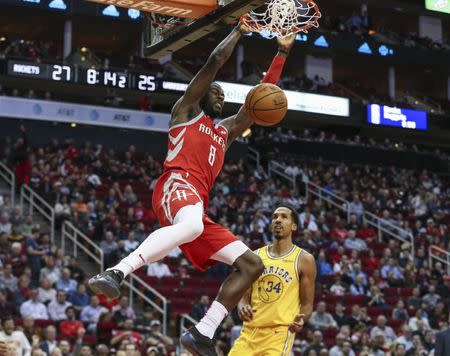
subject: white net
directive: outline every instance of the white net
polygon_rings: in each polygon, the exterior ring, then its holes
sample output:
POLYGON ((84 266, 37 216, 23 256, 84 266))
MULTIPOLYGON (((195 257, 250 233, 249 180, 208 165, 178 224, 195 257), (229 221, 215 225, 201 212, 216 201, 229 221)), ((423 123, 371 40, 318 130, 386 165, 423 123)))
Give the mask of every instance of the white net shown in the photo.
POLYGON ((271 38, 280 36, 284 37, 301 31, 306 32, 312 27, 318 27, 318 20, 322 16, 318 7, 312 0, 271 0, 262 7, 252 11, 242 17, 242 21, 253 30, 262 33, 264 37, 271 38))

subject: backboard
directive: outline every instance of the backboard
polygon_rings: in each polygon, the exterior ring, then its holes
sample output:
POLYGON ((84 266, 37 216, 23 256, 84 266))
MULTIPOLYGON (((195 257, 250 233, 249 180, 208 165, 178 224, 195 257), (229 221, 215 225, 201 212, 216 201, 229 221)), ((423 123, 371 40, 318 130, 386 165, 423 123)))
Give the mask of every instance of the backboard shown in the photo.
POLYGON ((226 24, 236 24, 240 16, 264 4, 266 0, 88 0, 107 5, 111 5, 138 10, 147 14, 148 19, 145 30, 145 55, 153 59, 158 59, 179 49, 217 30, 226 24))

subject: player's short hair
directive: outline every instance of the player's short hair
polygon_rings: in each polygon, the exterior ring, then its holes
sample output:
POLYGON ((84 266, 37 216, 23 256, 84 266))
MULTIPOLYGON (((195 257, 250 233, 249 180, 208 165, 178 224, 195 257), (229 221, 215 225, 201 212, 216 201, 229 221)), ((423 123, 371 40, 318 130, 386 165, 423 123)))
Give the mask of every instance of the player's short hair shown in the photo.
POLYGON ((295 208, 292 205, 288 204, 280 204, 275 210, 279 208, 286 208, 291 211, 291 217, 294 222, 297 226, 298 228, 299 224, 299 215, 295 208))

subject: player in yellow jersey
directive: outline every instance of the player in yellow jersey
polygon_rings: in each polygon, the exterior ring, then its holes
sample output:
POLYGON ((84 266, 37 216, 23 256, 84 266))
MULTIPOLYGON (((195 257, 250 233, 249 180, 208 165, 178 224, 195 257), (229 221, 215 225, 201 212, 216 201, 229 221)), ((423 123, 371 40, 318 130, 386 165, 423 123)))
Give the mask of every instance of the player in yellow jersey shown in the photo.
POLYGON ((271 228, 274 242, 255 251, 261 258, 265 266, 264 271, 242 298, 238 305, 238 315, 244 322, 240 337, 236 341, 228 356, 280 356, 289 355, 295 336, 312 314, 315 289, 316 267, 315 259, 312 255, 293 244, 292 235, 298 228, 298 215, 294 208, 288 205, 282 205, 273 212, 271 228))

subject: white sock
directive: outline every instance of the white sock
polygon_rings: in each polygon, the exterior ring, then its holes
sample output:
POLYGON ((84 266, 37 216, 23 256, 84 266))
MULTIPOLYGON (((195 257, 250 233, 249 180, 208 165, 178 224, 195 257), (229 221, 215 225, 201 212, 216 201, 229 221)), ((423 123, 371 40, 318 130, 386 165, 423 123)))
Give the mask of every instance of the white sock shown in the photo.
POLYGON ((123 259, 115 266, 109 269, 116 269, 122 271, 125 277, 134 271, 145 265, 159 260, 167 256, 172 250, 180 245, 193 240, 199 236, 203 230, 203 205, 200 203, 184 207, 178 212, 174 220, 174 224, 169 226, 163 227, 150 234, 141 244, 138 248, 123 259))
POLYGON ((205 315, 196 326, 197 330, 203 335, 208 337, 212 339, 216 330, 219 326, 228 313, 227 309, 220 303, 214 300, 210 307, 205 315))

